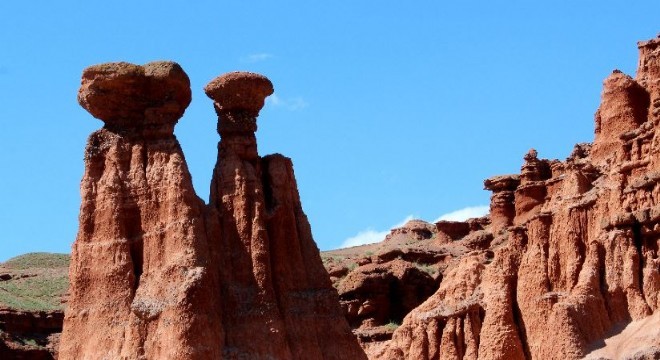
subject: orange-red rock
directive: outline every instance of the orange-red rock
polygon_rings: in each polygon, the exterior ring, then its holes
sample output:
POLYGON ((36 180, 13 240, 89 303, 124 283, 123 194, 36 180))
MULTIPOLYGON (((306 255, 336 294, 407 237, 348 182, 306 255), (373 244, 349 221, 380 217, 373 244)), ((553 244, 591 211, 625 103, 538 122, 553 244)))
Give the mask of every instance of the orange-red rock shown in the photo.
POLYGON ((341 313, 336 292, 327 277, 300 203, 291 161, 280 155, 259 157, 254 136, 257 116, 266 96, 273 92, 271 83, 259 74, 231 73, 212 81, 205 90, 214 99, 222 138, 208 206, 195 194, 184 157, 172 129, 190 101, 189 79, 176 63, 160 62, 141 66, 123 63, 97 65, 85 70, 78 100, 90 113, 104 121, 104 128, 91 135, 85 152, 85 172, 81 186, 82 200, 79 231, 73 250, 70 271, 71 290, 61 339, 60 359, 355 359, 366 358, 341 313))
POLYGON ((223 327, 225 338, 223 354, 226 358, 325 359, 361 359, 366 357, 352 335, 339 306, 336 290, 332 287, 311 234, 310 226, 301 206, 291 160, 279 154, 259 158, 254 133, 257 115, 264 103, 264 98, 273 92, 271 82, 262 76, 250 73, 228 73, 214 80, 205 87, 206 94, 212 98, 219 117, 218 130, 221 136, 218 159, 213 176, 207 228, 209 238, 218 242, 213 255, 220 266, 219 276, 223 327))
POLYGON ((381 264, 369 264, 358 267, 342 280, 338 287, 342 306, 351 326, 355 328, 365 328, 385 325, 391 322, 400 323, 405 315, 434 293, 438 286, 439 279, 434 279, 430 274, 410 263, 400 259, 381 264))
POLYGON ((660 38, 639 44, 641 58, 636 79, 616 71, 605 80, 602 101, 596 115, 596 136, 593 144, 578 144, 567 161, 539 159, 534 149, 525 156, 520 175, 490 178, 484 185, 494 193, 491 199, 491 226, 486 229, 494 235, 491 242, 478 242, 487 246, 462 255, 447 265, 438 291, 425 302, 408 314, 390 341, 368 351, 373 359, 579 359, 589 354, 616 354, 617 358, 657 358, 660 354, 660 339, 654 336, 636 335, 642 344, 619 339, 614 335, 632 321, 638 321, 629 329, 647 329, 656 323, 660 306, 660 38), (610 336, 617 345, 598 351, 610 336))
POLYGON ((0 310, 0 359, 33 360, 37 360, 41 359, 48 360, 57 358, 57 349, 59 341, 59 333, 62 327, 63 313, 61 310, 46 311, 23 311, 2 307, 0 310))

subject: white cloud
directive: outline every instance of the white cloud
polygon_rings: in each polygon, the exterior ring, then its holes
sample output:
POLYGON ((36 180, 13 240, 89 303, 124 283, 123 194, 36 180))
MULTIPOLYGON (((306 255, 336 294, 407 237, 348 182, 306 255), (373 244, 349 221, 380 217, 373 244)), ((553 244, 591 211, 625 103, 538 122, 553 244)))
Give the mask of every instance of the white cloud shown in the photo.
MULTIPOLYGON (((390 233, 391 229, 401 227, 411 220, 418 218, 412 215, 411 215, 409 215, 400 222, 392 226, 388 230, 378 231, 372 228, 368 228, 351 237, 344 240, 340 247, 343 248, 375 243, 382 241, 390 233)), ((468 207, 447 213, 442 215, 433 221, 434 223, 442 220, 455 221, 463 221, 468 219, 481 217, 489 213, 489 205, 480 205, 468 207)), ((273 100, 273 105, 276 105, 274 101, 280 101, 280 99, 273 100)))
POLYGON ((301 97, 296 97, 285 99, 281 98, 275 94, 273 94, 266 99, 266 102, 271 104, 276 107, 280 107, 286 109, 290 111, 295 111, 300 110, 306 108, 309 104, 301 97))
POLYGON ((271 94, 266 100, 266 102, 270 102, 271 103, 275 106, 279 106, 282 105, 282 100, 275 94, 271 94))
POLYGON ((251 54, 240 59, 242 62, 253 63, 259 62, 267 60, 274 57, 273 56, 273 55, 269 53, 257 53, 255 54, 251 54))
POLYGON ((340 247, 343 248, 356 246, 374 243, 382 241, 385 237, 391 231, 382 231, 378 232, 372 229, 368 229, 358 233, 358 234, 352 237, 348 238, 342 243, 340 247))
POLYGON ((371 228, 361 231, 356 235, 352 237, 348 238, 342 243, 340 247, 343 248, 375 243, 382 241, 389 234, 391 229, 397 228, 402 226, 406 224, 410 220, 414 219, 414 215, 408 215, 405 219, 398 223, 390 227, 390 229, 382 231, 377 231, 371 228))
POLYGON ((296 98, 291 98, 288 102, 288 108, 293 111, 302 109, 307 107, 309 105, 308 104, 303 98, 299 97, 294 97, 296 98))
POLYGON ((465 207, 465 208, 450 212, 442 215, 432 222, 437 222, 442 220, 451 221, 462 221, 466 220, 470 218, 476 218, 481 217, 489 213, 489 205, 480 205, 479 206, 465 207))

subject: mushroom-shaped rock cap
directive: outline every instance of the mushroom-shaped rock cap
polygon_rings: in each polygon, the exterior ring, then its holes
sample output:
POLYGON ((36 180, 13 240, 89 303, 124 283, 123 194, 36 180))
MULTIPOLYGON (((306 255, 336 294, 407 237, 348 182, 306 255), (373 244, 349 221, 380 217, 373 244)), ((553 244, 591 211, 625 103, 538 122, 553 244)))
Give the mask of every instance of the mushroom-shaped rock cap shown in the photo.
POLYGON ((274 92, 273 86, 270 80, 264 76, 259 74, 248 72, 231 72, 222 75, 214 79, 204 87, 205 92, 210 98, 214 100, 216 107, 219 112, 223 112, 237 110, 241 110, 253 113, 255 117, 264 105, 265 98, 274 92))
POLYGON ((156 126, 160 124, 165 125, 172 129, 177 120, 181 117, 191 100, 190 82, 188 76, 177 63, 166 61, 159 61, 146 64, 142 66, 123 62, 101 64, 88 67, 83 71, 81 85, 78 94, 78 100, 81 106, 97 118, 105 122, 107 127, 124 129, 141 127, 145 125, 156 126))

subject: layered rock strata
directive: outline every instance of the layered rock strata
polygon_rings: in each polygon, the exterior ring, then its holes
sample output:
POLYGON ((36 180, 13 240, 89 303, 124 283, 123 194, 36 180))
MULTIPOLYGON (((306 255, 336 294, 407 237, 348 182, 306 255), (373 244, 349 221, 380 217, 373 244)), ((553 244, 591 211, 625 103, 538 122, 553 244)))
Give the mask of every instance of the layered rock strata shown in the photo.
POLYGON ((218 130, 222 138, 218 145, 218 160, 213 175, 208 221, 209 238, 219 242, 215 255, 219 266, 220 297, 225 335, 224 355, 228 358, 325 359, 360 359, 366 357, 352 335, 339 307, 336 290, 332 286, 323 267, 318 250, 313 240, 309 223, 302 210, 291 160, 279 154, 259 158, 255 138, 256 118, 267 96, 273 92, 272 85, 264 76, 248 73, 228 73, 212 81, 204 90, 213 101, 219 119, 218 130))
POLYGON ((0 308, 0 359, 31 360, 38 360, 42 359, 47 360, 57 358, 57 350, 59 339, 59 332, 61 331, 63 318, 63 312, 59 310, 45 311, 23 311, 7 308, 0 308))
MULTIPOLYGON (((640 61, 635 79, 616 70, 605 80, 601 104, 596 114, 595 141, 591 144, 578 144, 567 161, 539 159, 534 149, 525 155, 520 174, 497 177, 485 181, 485 187, 494 192, 491 201, 491 240, 487 246, 462 255, 448 264, 437 292, 406 316, 389 341, 377 350, 370 349, 372 359, 579 359, 604 346, 603 339, 614 335, 629 324, 654 323, 660 310, 660 112, 660 38, 639 43, 640 61)), ((660 339, 646 336, 645 345, 635 344, 635 349, 618 348, 615 353, 622 358, 657 358, 660 354, 660 339)))
MULTIPOLYGON (((412 220, 400 227, 392 229, 383 242, 321 253, 331 279, 338 290, 342 309, 353 331, 367 355, 374 355, 391 339, 394 331, 408 313, 412 311, 434 294, 453 264, 458 259, 476 250, 488 249, 493 239, 492 234, 486 230, 490 223, 488 218, 478 218, 463 222, 455 221, 440 221, 435 224, 428 223, 420 220, 412 220)), ((488 251, 483 254, 487 259, 492 258, 492 252, 488 251)))
POLYGON ((104 122, 104 127, 90 136, 85 153, 85 172, 81 186, 82 200, 79 231, 73 247, 70 271, 71 288, 60 345, 60 359, 365 359, 341 312, 336 295, 324 270, 299 200, 291 160, 280 155, 259 157, 255 141, 256 120, 265 98, 274 91, 266 77, 249 73, 229 73, 214 80, 204 89, 213 100, 219 117, 218 130, 221 136, 208 206, 195 193, 181 148, 172 131, 191 100, 189 80, 179 65, 169 62, 156 62, 140 66, 122 62, 92 66, 84 71, 78 100, 85 109, 104 122))

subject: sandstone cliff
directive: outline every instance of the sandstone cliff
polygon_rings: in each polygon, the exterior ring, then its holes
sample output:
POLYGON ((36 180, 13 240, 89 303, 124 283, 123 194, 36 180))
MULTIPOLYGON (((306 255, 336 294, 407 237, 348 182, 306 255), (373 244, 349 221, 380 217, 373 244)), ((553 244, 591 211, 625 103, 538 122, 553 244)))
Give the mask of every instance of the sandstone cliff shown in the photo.
POLYGON ((337 294, 327 277, 299 199, 291 161, 280 155, 259 157, 255 139, 256 119, 266 97, 274 91, 267 78, 252 73, 230 73, 213 80, 204 90, 214 101, 221 138, 211 189, 210 204, 206 205, 195 193, 181 148, 172 130, 192 99, 188 77, 176 63, 156 62, 141 66, 125 63, 95 65, 84 70, 78 100, 85 109, 104 122, 104 127, 90 136, 85 153, 85 172, 81 185, 82 200, 79 232, 73 247, 70 271, 70 295, 61 338, 60 359, 365 359, 339 308, 337 294))
POLYGON ((628 332, 646 334, 645 343, 601 353, 616 358, 658 358, 660 354, 660 338, 655 327, 660 309, 660 67, 660 38, 639 43, 640 59, 635 79, 616 70, 605 80, 601 104, 596 114, 595 141, 591 144, 578 144, 567 161, 539 159, 533 149, 525 156, 521 174, 495 177, 485 181, 485 187, 493 192, 491 200, 490 224, 485 228, 490 240, 481 242, 483 247, 453 257, 443 272, 438 291, 407 315, 390 340, 368 350, 372 359, 574 359, 594 355, 608 343, 626 344, 625 340, 605 340, 630 324, 628 332))

